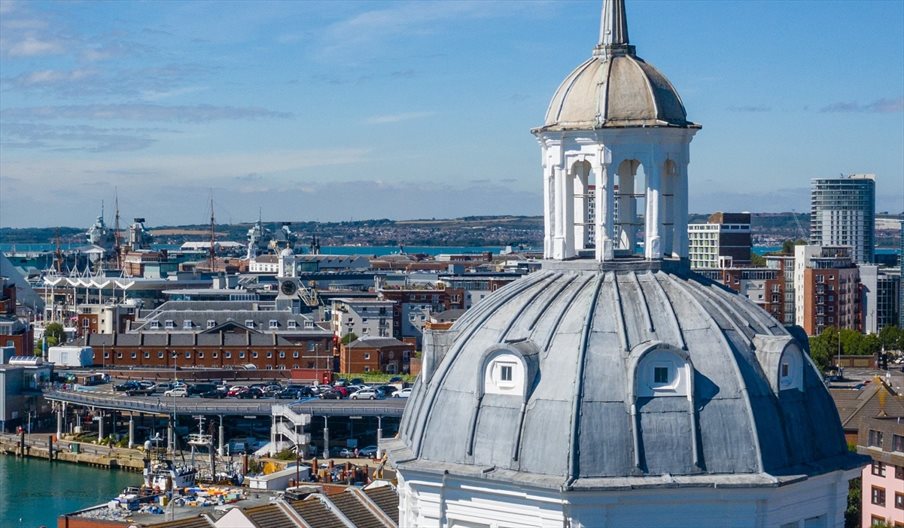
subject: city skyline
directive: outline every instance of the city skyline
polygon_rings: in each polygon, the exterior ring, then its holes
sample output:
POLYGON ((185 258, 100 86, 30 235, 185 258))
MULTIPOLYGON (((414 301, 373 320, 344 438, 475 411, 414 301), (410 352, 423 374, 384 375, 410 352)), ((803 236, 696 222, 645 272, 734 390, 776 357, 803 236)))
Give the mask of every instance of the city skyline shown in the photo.
MULTIPOLYGON (((476 214, 541 214, 541 173, 530 128, 542 125, 542 112, 562 77, 590 55, 598 25, 598 2, 455 3, 260 3, 194 4, 80 3, 0 3, 0 227, 90 225, 105 200, 109 219, 116 186, 124 217, 146 216, 150 225, 206 223, 211 192, 220 222, 255 221, 262 207, 264 219, 315 220, 452 217, 476 214)), ((877 173, 877 211, 900 212, 904 206, 904 80, 904 5, 892 2, 777 3, 629 2, 627 9, 637 53, 668 74, 689 109, 689 119, 702 124, 690 166, 690 210, 808 211, 810 180, 857 172, 877 173), (857 41, 837 36, 838 20, 857 41)))

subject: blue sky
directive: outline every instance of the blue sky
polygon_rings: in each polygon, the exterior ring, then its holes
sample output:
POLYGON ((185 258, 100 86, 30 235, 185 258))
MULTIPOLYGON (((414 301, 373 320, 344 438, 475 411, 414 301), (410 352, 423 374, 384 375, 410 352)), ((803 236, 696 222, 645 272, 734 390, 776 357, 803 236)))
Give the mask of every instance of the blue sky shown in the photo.
MULTIPOLYGON (((541 213, 539 149, 528 129, 541 124, 549 99, 562 79, 591 53, 598 34, 600 1, 497 2, 24 2, 0 0, 0 227, 90 225, 104 199, 109 207, 117 187, 123 217, 144 216, 150 225, 205 223, 212 192, 219 222, 251 221, 262 207, 264 220, 332 220, 541 213)), ((630 35, 639 55, 666 74, 681 94, 690 118, 704 127, 692 143, 690 210, 807 211, 809 178, 870 171, 878 174, 878 210, 904 210, 904 1, 782 2, 627 0, 630 35)))

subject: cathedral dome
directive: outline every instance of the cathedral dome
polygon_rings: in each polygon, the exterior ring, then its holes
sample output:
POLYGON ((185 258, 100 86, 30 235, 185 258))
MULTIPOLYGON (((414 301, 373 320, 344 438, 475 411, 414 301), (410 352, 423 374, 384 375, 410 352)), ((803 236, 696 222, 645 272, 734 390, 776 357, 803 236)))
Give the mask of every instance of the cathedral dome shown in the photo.
POLYGON ((388 449, 402 470, 457 474, 552 489, 612 489, 680 484, 719 487, 726 485, 769 486, 835 470, 851 464, 836 411, 819 374, 798 341, 765 311, 742 297, 683 269, 679 262, 632 259, 628 262, 548 261, 544 269, 499 290, 471 310, 432 345, 445 356, 433 367, 425 357, 425 370, 416 386, 402 421, 399 439, 388 449))

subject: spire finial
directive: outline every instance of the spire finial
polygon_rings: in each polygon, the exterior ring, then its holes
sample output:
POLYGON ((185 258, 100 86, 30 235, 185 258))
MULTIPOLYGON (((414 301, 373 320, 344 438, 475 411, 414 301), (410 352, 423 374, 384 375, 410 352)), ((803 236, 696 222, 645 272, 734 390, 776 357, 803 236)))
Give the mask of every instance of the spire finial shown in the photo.
POLYGON ((624 0, 603 0, 599 42, 595 50, 595 55, 607 57, 623 54, 634 55, 634 47, 629 44, 628 30, 624 0))

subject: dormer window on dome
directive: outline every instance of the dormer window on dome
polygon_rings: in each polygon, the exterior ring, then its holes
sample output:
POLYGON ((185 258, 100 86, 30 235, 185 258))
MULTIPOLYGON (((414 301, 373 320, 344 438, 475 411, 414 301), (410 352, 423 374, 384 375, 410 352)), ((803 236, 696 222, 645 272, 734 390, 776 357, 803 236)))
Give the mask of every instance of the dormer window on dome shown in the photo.
POLYGON ((693 374, 688 362, 682 355, 667 347, 651 349, 642 355, 635 368, 634 377, 636 388, 635 396, 639 398, 648 397, 671 396, 689 397, 690 378, 693 374))

